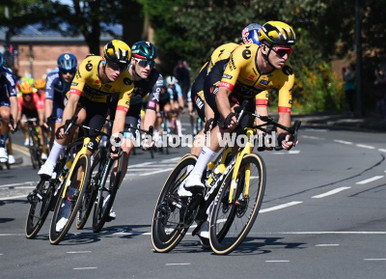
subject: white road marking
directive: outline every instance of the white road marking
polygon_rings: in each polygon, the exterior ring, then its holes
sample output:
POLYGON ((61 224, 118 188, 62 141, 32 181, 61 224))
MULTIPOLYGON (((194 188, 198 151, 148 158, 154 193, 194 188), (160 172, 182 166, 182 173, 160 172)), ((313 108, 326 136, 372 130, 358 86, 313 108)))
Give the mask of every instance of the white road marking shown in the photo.
POLYGON ((163 169, 147 173, 138 174, 141 176, 146 176, 155 174, 164 172, 172 170, 174 168, 166 168, 168 169, 163 169))
POLYGON ((135 167, 146 166, 153 163, 154 162, 146 162, 144 163, 137 164, 131 165, 129 165, 129 169, 131 166, 131 168, 135 167))
POLYGON ((324 140, 325 138, 313 136, 302 135, 301 138, 304 138, 318 140, 324 140))
POLYGON ((22 198, 26 198, 27 196, 27 194, 23 195, 14 196, 10 197, 0 198, 0 201, 11 200, 22 198))
POLYGON ((289 207, 297 205, 303 203, 302 201, 295 201, 291 202, 284 204, 279 205, 264 209, 260 210, 259 213, 264 213, 273 211, 278 210, 289 207))
POLYGON ((3 233, 5 234, 0 234, 0 237, 7 236, 25 236, 25 234, 15 233, 3 233))
POLYGON ((96 267, 76 267, 78 268, 73 268, 73 270, 95 270, 98 268, 96 267))
POLYGON ((182 158, 180 157, 173 157, 175 158, 166 159, 162 160, 161 163, 165 163, 166 161, 166 163, 172 161, 178 161, 182 158))
POLYGON ((267 260, 264 262, 271 263, 288 263, 291 261, 287 260, 267 260))
POLYGON ((4 256, 4 254, 0 254, 0 256, 4 256))
POLYGON ((376 149, 374 148, 376 147, 367 145, 361 144, 356 144, 357 147, 369 149, 376 149))
POLYGON ((191 263, 166 263, 165 266, 186 266, 191 265, 191 263))
POLYGON ((324 198, 324 197, 332 195, 340 192, 351 188, 352 187, 339 187, 341 188, 337 188, 322 194, 311 197, 314 198, 324 198))
POLYGON ((300 152, 300 150, 291 150, 287 152, 278 152, 277 151, 275 152, 270 153, 276 155, 280 155, 295 154, 299 154, 300 152))
POLYGON ((380 176, 375 176, 368 179, 363 180, 358 182, 355 183, 361 185, 363 184, 366 184, 380 179, 384 177, 383 175, 378 175, 380 176))
POLYGON ((305 131, 320 132, 327 132, 330 130, 324 129, 319 129, 307 128, 303 130, 305 131))
POLYGON ((291 150, 287 152, 290 154, 299 154, 300 152, 300 150, 291 150))
POLYGON ((5 184, 0 186, 0 188, 5 188, 17 186, 23 186, 27 184, 34 185, 35 185, 39 182, 37 181, 25 181, 27 182, 22 182, 9 184, 5 184))
POLYGON ((386 261, 386 258, 365 258, 362 260, 367 261, 386 261))
POLYGON ((275 232, 269 233, 275 235, 275 234, 292 235, 313 235, 313 234, 317 235, 321 235, 326 234, 326 235, 331 234, 338 234, 345 235, 343 234, 352 235, 386 235, 386 231, 307 231, 299 232, 301 231, 297 232, 275 232))
POLYGON ((386 149, 378 149, 378 151, 382 152, 386 152, 386 149))
POLYGON ((337 247, 341 245, 339 244, 334 244, 330 243, 332 244, 316 244, 315 247, 337 247))
POLYGON ((70 251, 65 253, 69 254, 82 254, 91 253, 91 251, 70 251))
POLYGON ((337 143, 340 143, 348 145, 352 145, 353 143, 352 142, 340 140, 334 139, 333 141, 337 143))

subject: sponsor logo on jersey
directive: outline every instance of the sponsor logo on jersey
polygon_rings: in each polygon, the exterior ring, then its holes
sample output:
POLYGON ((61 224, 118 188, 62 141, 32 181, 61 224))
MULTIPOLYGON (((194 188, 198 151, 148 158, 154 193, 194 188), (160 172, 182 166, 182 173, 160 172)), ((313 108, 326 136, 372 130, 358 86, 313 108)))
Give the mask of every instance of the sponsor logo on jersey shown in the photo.
POLYGON ((132 83, 132 81, 128 78, 124 78, 123 81, 124 84, 127 85, 131 85, 132 83))
POLYGON ((108 84, 103 85, 107 88, 112 88, 112 85, 108 84))
POLYGON ((269 81, 267 80, 262 80, 261 79, 260 84, 267 85, 269 84, 269 81))
POLYGON ((237 68, 235 64, 235 60, 234 62, 233 56, 230 60, 230 64, 229 62, 230 68, 232 70, 236 70, 237 68))
POLYGON ((79 84, 75 82, 72 82, 71 85, 73 86, 77 86, 79 84))
POLYGON ((232 79, 232 76, 227 74, 223 74, 223 76, 221 77, 228 79, 232 79))
POLYGON ((252 80, 256 77, 255 76, 251 74, 248 78, 248 79, 252 80))
POLYGON ((248 45, 247 50, 246 48, 242 53, 242 57, 247 60, 251 57, 251 50, 248 49, 249 47, 248 45))
POLYGON ((199 109, 202 109, 204 105, 204 103, 201 99, 196 96, 195 101, 196 104, 199 109))
POLYGON ((93 68, 93 66, 91 62, 91 60, 89 60, 85 67, 86 70, 90 72, 93 68))

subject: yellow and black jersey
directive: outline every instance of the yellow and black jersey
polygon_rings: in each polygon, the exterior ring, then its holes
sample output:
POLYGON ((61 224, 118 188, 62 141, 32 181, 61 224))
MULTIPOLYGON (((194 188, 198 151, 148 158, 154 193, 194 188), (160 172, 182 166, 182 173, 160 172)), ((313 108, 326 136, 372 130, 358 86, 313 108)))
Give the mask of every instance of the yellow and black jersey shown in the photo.
MULTIPOLYGON (((235 48, 236 49, 239 45, 240 44, 232 43, 226 43, 216 48, 212 53, 210 57, 209 62, 207 74, 209 74, 209 73, 216 62, 228 59, 235 48)), ((206 63, 204 66, 207 65, 206 63)))
POLYGON ((79 66, 76 74, 72 82, 70 90, 70 94, 74 94, 85 97, 87 99, 92 102, 101 103, 106 103, 111 94, 119 94, 119 98, 117 110, 122 110, 126 112, 129 110, 131 99, 134 87, 134 83, 132 78, 128 71, 122 72, 116 81, 103 84, 99 76, 99 68, 103 58, 100 56, 91 55, 84 59, 79 66))
POLYGON ((291 91, 293 87, 295 78, 291 67, 286 65, 281 69, 276 69, 267 74, 261 74, 256 63, 259 46, 255 44, 247 44, 237 47, 231 54, 220 83, 220 87, 224 87, 230 89, 235 96, 244 99, 251 99, 256 97, 256 103, 259 105, 263 105, 268 103, 268 90, 272 88, 279 88, 279 112, 290 112, 292 105, 292 95, 291 91))

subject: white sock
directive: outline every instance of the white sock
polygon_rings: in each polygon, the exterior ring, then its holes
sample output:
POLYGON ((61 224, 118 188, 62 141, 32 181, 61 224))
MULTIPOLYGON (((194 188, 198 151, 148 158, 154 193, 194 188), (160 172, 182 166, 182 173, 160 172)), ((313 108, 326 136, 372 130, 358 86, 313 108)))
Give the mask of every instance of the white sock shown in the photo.
POLYGON ((56 165, 58 158, 61 153, 65 147, 66 146, 64 146, 60 144, 55 141, 54 142, 52 148, 48 157, 46 161, 47 164, 47 162, 50 163, 52 165, 56 165))
POLYGON ((181 135, 182 133, 181 120, 179 119, 176 120, 177 131, 178 135, 181 135))
POLYGON ((204 170, 206 169, 208 163, 214 159, 217 153, 208 148, 209 147, 204 146, 198 159, 195 166, 190 175, 193 176, 195 175, 200 177, 200 179, 202 175, 204 170))

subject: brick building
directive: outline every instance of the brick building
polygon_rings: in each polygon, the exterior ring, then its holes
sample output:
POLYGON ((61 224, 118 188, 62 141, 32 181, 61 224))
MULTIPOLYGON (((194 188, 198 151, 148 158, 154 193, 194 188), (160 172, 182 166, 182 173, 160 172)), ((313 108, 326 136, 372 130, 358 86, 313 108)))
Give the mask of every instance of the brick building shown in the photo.
MULTIPOLYGON (((14 68, 18 73, 19 76, 24 76, 29 75, 35 78, 40 78, 46 74, 57 66, 57 59, 59 55, 65 52, 73 53, 77 58, 79 64, 89 53, 89 49, 84 40, 83 36, 71 37, 64 36, 57 32, 44 32, 38 30, 32 26, 28 26, 19 34, 11 37, 11 44, 12 48, 16 49, 14 59, 14 68)), ((5 30, 0 28, 0 52, 4 53, 5 39, 5 30)), ((101 43, 100 48, 102 51, 104 44, 115 38, 108 34, 102 34, 100 40, 101 43)))

